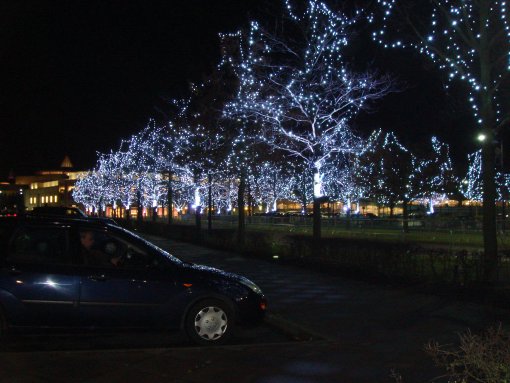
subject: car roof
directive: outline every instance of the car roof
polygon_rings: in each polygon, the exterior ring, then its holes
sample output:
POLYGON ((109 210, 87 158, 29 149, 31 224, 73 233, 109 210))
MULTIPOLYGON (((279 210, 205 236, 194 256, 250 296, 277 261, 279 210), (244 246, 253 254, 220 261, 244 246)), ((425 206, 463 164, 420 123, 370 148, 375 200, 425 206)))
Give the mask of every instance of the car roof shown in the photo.
POLYGON ((65 216, 44 216, 32 215, 26 214, 28 215, 20 215, 16 217, 0 217, 0 224, 16 226, 21 225, 25 223, 34 224, 63 224, 84 226, 92 228, 105 228, 110 226, 114 227, 115 225, 103 221, 97 220, 90 220, 86 218, 81 217, 65 216))
POLYGON ((60 227, 64 226, 69 227, 78 227, 80 231, 85 230, 116 232, 116 233, 126 231, 116 225, 100 221, 92 221, 87 219, 60 217, 52 217, 38 216, 23 215, 15 217, 0 217, 0 249, 4 247, 11 236, 15 231, 26 226, 43 227, 60 227))
POLYGON ((79 209, 75 207, 53 206, 41 206, 39 207, 34 207, 30 213, 36 215, 56 215, 77 216, 86 217, 85 213, 79 209))

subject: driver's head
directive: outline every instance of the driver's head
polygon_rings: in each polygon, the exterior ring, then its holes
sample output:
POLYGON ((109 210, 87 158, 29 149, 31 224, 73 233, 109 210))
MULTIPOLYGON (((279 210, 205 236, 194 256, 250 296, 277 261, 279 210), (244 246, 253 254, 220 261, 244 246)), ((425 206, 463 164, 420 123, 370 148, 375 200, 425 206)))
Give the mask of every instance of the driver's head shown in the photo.
POLYGON ((84 247, 88 250, 90 250, 94 243, 94 236, 92 232, 90 231, 82 231, 84 232, 80 232, 80 238, 82 246, 84 247))

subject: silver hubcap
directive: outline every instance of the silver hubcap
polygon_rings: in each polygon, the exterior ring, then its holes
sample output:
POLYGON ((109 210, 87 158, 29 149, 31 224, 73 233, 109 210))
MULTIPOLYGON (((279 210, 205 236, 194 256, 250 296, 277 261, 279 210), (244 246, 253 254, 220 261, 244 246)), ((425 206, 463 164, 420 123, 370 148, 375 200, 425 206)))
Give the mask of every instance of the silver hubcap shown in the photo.
POLYGON ((214 340, 218 339, 226 332, 227 326, 227 317, 224 311, 217 307, 205 307, 199 311, 195 317, 194 323, 197 334, 202 338, 206 340, 214 340))

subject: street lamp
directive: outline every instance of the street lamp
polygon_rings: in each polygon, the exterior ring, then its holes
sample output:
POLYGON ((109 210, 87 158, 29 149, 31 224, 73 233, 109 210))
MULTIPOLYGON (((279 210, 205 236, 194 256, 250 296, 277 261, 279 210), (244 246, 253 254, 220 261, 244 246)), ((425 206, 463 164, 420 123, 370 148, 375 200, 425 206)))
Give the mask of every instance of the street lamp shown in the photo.
POLYGON ((484 142, 485 141, 487 137, 484 133, 480 133, 477 137, 477 140, 481 142, 484 142))

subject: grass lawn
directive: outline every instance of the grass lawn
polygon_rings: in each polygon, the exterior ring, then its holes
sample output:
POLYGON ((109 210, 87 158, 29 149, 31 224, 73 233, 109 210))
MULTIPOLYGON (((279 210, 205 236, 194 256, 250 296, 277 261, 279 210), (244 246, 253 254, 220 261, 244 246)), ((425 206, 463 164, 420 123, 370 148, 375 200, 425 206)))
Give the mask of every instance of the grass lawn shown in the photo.
MULTIPOLYGON (((396 227, 392 228, 363 226, 358 227, 354 224, 347 228, 344 222, 343 224, 329 225, 323 224, 322 231, 322 237, 356 238, 361 239, 375 239, 394 242, 395 241, 413 243, 420 245, 437 245, 446 246, 450 248, 458 248, 483 249, 483 240, 481 231, 459 231, 444 229, 437 229, 433 230, 420 227, 410 227, 409 233, 404 233, 400 228, 396 227)), ((312 235, 312 227, 309 225, 297 225, 285 223, 266 223, 256 222, 250 223, 248 218, 247 221, 246 230, 251 231, 265 231, 273 233, 277 232, 283 234, 297 234, 312 235)), ((510 250, 510 230, 504 233, 498 232, 498 238, 499 250, 510 250)), ((236 228, 238 223, 234 220, 228 222, 215 220, 213 223, 213 228, 236 228)), ((194 221, 182 221, 183 224, 194 224, 194 221)), ((207 224, 206 219, 202 223, 202 227, 205 228, 207 224)))

